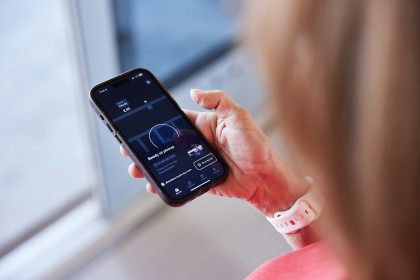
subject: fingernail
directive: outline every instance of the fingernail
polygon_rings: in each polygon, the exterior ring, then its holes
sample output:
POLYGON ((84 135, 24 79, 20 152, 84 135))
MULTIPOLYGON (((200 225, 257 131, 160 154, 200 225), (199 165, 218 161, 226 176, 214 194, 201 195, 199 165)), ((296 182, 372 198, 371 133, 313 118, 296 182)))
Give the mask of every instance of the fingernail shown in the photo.
POLYGON ((190 90, 194 91, 198 93, 202 93, 206 91, 199 89, 192 89, 190 90))

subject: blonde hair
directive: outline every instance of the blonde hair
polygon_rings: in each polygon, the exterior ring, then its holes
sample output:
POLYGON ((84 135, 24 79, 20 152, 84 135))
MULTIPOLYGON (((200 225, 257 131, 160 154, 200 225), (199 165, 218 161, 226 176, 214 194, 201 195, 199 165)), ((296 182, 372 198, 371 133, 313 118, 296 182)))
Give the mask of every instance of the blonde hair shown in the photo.
POLYGON ((327 196, 325 219, 334 226, 325 232, 348 266, 350 276, 359 279, 420 279, 420 67, 420 2, 407 0, 379 1, 365 1, 359 0, 345 1, 263 0, 249 1, 248 10, 250 39, 254 47, 269 91, 276 106, 281 127, 286 133, 288 142, 297 153, 304 171, 315 177, 327 196))

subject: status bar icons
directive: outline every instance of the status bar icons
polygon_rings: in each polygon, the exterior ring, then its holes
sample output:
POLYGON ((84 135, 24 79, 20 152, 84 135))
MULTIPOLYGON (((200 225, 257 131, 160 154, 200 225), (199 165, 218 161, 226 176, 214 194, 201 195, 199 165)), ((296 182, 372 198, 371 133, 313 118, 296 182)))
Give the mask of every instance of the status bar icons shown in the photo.
POLYGON ((131 80, 133 80, 142 76, 143 76, 143 73, 139 73, 131 77, 131 80))

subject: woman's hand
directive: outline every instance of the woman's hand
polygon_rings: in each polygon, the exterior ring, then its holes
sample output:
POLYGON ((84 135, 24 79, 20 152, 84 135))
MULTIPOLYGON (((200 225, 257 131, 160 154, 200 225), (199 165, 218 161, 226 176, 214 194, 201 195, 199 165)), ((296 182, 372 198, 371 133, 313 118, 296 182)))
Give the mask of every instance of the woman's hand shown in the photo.
MULTIPOLYGON (((221 91, 211 91, 191 90, 191 98, 204 109, 210 110, 214 109, 214 112, 199 112, 184 110, 187 115, 208 141, 219 153, 228 165, 229 173, 226 181, 208 192, 222 196, 239 198, 248 202, 263 214, 267 216, 271 216, 278 211, 289 209, 297 199, 306 192, 306 181, 287 166, 275 153, 271 144, 262 131, 254 122, 249 112, 234 102, 228 95, 221 91)), ((129 172, 132 177, 139 178, 144 176, 133 163, 129 168, 129 172)), ((149 183, 147 187, 149 192, 156 193, 149 183)), ((128 154, 121 148, 122 155, 128 154)))

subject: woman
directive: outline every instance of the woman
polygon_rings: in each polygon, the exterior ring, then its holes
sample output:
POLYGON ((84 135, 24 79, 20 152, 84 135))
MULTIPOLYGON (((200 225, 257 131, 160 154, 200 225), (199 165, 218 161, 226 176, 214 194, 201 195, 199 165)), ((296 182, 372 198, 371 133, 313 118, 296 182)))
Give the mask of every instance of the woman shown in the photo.
MULTIPOLYGON (((249 276, 250 279, 274 278, 281 279, 420 279, 420 228, 417 221, 420 216, 420 121, 420 1, 299 1, 249 1, 247 36, 256 52, 257 58, 281 127, 294 154, 297 168, 291 169, 276 155, 267 139, 246 110, 236 104, 224 92, 192 90, 191 97, 199 106, 215 112, 199 112, 186 111, 188 115, 228 164, 231 172, 226 181, 210 192, 218 195, 234 197, 247 201, 265 216, 273 218, 274 213, 288 210, 311 188, 319 188, 326 200, 320 219, 296 231, 283 234, 296 250, 266 263, 249 276), (317 184, 311 185, 301 174, 310 175, 317 184)), ((128 169, 132 177, 143 177, 134 164, 128 169)), ((149 184, 148 191, 154 192, 149 184)))

